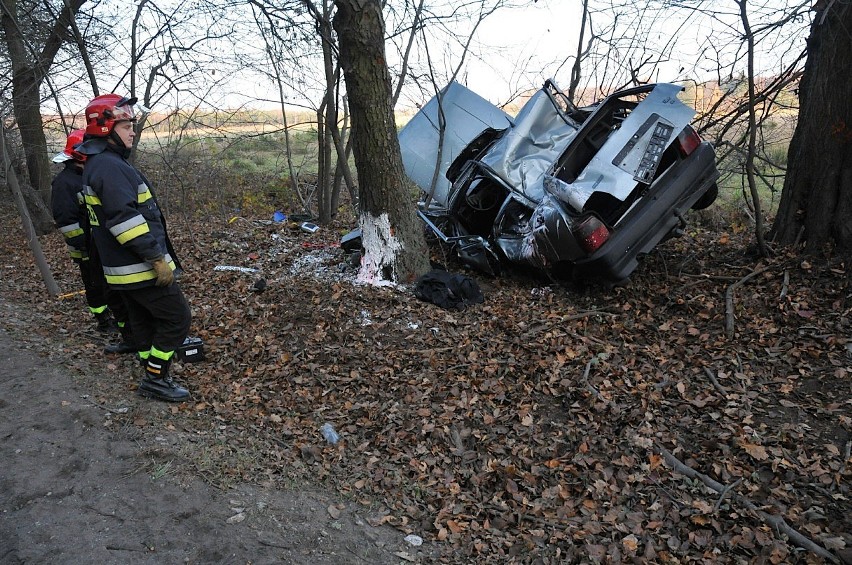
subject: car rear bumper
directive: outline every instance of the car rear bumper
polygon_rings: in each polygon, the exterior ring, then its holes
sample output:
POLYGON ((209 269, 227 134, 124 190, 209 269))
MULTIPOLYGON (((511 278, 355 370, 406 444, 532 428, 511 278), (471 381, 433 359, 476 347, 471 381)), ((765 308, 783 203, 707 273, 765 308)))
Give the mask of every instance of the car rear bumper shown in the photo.
POLYGON ((620 223, 608 240, 599 250, 589 257, 575 262, 575 271, 584 278, 595 279, 616 284, 626 280, 638 265, 638 257, 649 252, 674 229, 683 223, 683 218, 690 208, 713 184, 719 176, 715 163, 715 153, 710 143, 703 141, 689 157, 660 176, 651 191, 640 200, 620 223))

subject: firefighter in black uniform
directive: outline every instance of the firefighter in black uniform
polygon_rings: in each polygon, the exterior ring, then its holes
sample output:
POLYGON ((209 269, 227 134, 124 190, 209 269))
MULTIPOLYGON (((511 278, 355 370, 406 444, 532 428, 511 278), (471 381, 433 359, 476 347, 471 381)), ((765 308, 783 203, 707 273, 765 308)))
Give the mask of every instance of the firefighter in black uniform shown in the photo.
POLYGON ((189 398, 189 391, 175 383, 168 373, 176 349, 184 342, 190 328, 191 314, 188 303, 175 280, 174 271, 180 268, 168 238, 164 219, 147 179, 128 162, 135 135, 134 98, 123 98, 113 93, 95 97, 85 109, 87 123, 85 141, 77 149, 88 157, 83 176, 84 194, 95 243, 98 249, 106 280, 110 287, 121 290, 125 299, 134 336, 144 367, 144 375, 138 387, 139 394, 167 401, 180 402, 189 398))
POLYGON ((116 325, 123 338, 122 343, 106 345, 107 353, 125 353, 134 351, 125 306, 121 297, 116 291, 111 291, 106 283, 96 249, 92 243, 86 208, 83 198, 82 174, 86 157, 74 148, 83 141, 84 130, 80 129, 69 134, 63 151, 54 156, 53 162, 64 163, 64 168, 53 178, 51 200, 53 219, 68 245, 71 258, 78 265, 89 310, 96 317, 98 330, 104 333, 114 332, 116 325))

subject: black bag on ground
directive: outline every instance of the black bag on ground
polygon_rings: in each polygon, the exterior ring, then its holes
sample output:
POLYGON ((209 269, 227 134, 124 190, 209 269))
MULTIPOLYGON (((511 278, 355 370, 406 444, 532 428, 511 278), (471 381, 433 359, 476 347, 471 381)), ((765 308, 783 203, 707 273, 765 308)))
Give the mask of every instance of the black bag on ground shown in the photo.
POLYGON ((469 277, 463 275, 441 270, 432 270, 417 279, 414 291, 415 296, 419 299, 435 304, 443 308, 462 310, 469 304, 476 304, 484 302, 484 297, 476 281, 469 277))

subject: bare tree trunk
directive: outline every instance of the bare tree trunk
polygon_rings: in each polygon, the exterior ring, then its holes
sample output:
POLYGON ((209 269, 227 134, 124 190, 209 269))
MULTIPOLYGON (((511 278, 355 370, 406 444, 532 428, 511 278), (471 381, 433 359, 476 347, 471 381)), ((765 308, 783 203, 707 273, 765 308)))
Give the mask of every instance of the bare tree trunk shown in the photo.
POLYGON ((0 132, 0 160, 4 168, 4 178, 10 189, 23 224, 24 230, 36 264, 39 269, 50 296, 55 297, 59 295, 59 288, 53 277, 49 266, 44 256, 36 233, 28 212, 17 176, 14 170, 8 148, 5 127, 0 132))
POLYGON ((320 192, 322 205, 319 209, 319 223, 326 224, 330 222, 334 212, 332 207, 335 171, 337 167, 333 163, 333 156, 335 149, 335 131, 337 127, 337 80, 327 84, 329 102, 326 106, 324 133, 322 144, 322 150, 324 155, 326 167, 321 183, 321 188, 320 192))
POLYGON ((583 7, 580 28, 580 33, 577 44, 576 58, 572 67, 569 87, 567 96, 571 102, 576 103, 576 95, 581 79, 581 72, 584 53, 583 43, 589 12, 588 4, 590 0, 583 0, 583 7))
POLYGON ((321 170, 321 174, 318 180, 318 204, 319 222, 323 224, 330 223, 332 216, 332 196, 334 172, 332 165, 332 158, 334 139, 334 132, 337 127, 337 117, 338 113, 337 96, 339 85, 339 71, 334 60, 331 18, 332 6, 330 0, 322 0, 322 14, 315 14, 316 24, 322 45, 326 89, 322 130, 323 134, 320 140, 320 149, 324 166, 321 170))
POLYGON ((337 154, 337 162, 331 194, 331 202, 332 217, 336 216, 336 213, 339 207, 339 199, 341 187, 341 179, 345 182, 349 191, 351 203, 353 210, 353 215, 357 216, 357 198, 354 192, 355 184, 349 164, 348 160, 351 153, 351 136, 348 136, 347 124, 349 119, 347 98, 345 96, 341 98, 344 112, 343 120, 344 128, 335 127, 332 131, 334 141, 337 154))
MULTIPOLYGON (((354 182, 348 163, 348 157, 345 145, 345 134, 341 131, 338 120, 341 107, 338 94, 340 83, 340 68, 335 63, 334 54, 336 50, 333 40, 331 17, 333 3, 328 0, 323 0, 323 11, 321 15, 314 11, 323 46, 324 66, 326 77, 327 100, 325 118, 325 134, 323 148, 327 150, 328 175, 324 177, 320 195, 323 203, 319 211, 319 223, 329 223, 336 215, 338 209, 341 175, 352 193, 354 182), (332 170, 331 164, 332 145, 337 158, 336 165, 332 170)), ((348 112, 345 97, 343 97, 343 112, 348 112)), ((343 116, 344 124, 349 116, 343 116)))
POLYGON ((816 13, 808 43, 808 56, 799 89, 800 107, 797 125, 788 153, 788 169, 778 210, 772 230, 775 241, 786 245, 793 244, 804 228, 805 250, 811 252, 819 250, 827 243, 834 243, 844 253, 852 253, 852 98, 848 95, 852 89, 852 42, 852 4, 837 2, 822 2, 823 10, 816 13))
POLYGON ((761 202, 755 178, 756 141, 757 137, 756 103, 755 84, 754 59, 754 36, 750 27, 747 8, 747 0, 738 0, 739 7, 748 47, 747 52, 747 68, 749 109, 748 116, 748 147, 746 157, 746 176, 754 209, 755 232, 758 248, 761 256, 765 257, 769 254, 764 238, 764 221, 761 202))
POLYGON ((415 191, 405 176, 391 101, 391 82, 384 49, 384 21, 379 0, 334 0, 338 10, 333 22, 339 38, 340 58, 345 78, 352 121, 353 148, 359 183, 359 211, 364 253, 359 279, 379 285, 382 281, 410 282, 430 269, 422 224, 415 213, 415 191))
POLYGON ((285 155, 290 185, 293 194, 298 194, 299 190, 299 176, 298 172, 294 166, 293 159, 292 143, 290 133, 290 127, 288 121, 288 116, 283 94, 283 89, 279 80, 279 89, 281 101, 282 120, 283 120, 285 148, 285 155))
POLYGON ((317 111, 317 130, 318 152, 317 181, 316 191, 319 222, 323 223, 323 210, 326 206, 326 200, 327 188, 330 182, 331 176, 331 150, 330 143, 331 137, 327 134, 325 116, 329 112, 326 95, 326 99, 317 111))
MULTIPOLYGON (((47 146, 40 109, 40 87, 58 51, 66 37, 74 15, 85 0, 73 0, 66 3, 56 20, 41 52, 27 45, 17 13, 17 3, 13 0, 0 0, 0 15, 8 54, 12 68, 12 100, 26 159, 30 185, 43 202, 29 209, 35 229, 40 236, 54 230, 53 220, 46 203, 50 203, 50 189, 52 175, 47 157, 47 146)), ((36 198, 28 198, 28 202, 37 202, 36 198)))

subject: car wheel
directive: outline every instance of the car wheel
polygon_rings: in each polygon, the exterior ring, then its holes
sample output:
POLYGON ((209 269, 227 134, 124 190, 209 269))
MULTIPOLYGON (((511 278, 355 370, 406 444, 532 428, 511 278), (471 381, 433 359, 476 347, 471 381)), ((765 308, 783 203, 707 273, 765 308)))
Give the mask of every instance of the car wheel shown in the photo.
POLYGON ((718 185, 715 183, 690 207, 694 210, 701 210, 706 208, 710 206, 716 199, 718 195, 718 185))

